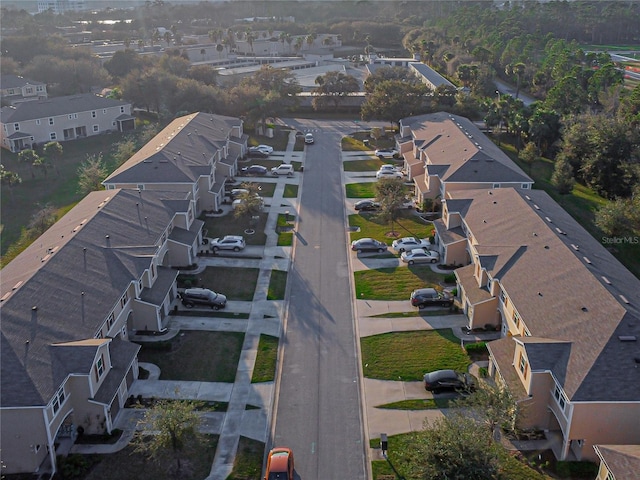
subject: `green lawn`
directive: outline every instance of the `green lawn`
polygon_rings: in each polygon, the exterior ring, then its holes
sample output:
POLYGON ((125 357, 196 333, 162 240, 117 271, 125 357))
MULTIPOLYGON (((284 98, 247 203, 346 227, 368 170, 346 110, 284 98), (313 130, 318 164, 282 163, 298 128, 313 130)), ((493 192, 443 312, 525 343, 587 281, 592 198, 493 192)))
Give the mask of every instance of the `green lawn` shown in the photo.
POLYGON ((286 286, 288 271, 272 270, 270 280, 267 297, 268 300, 283 300, 285 295, 286 286))
POLYGON ((274 381, 277 360, 278 344, 279 341, 277 337, 261 334, 251 382, 254 383, 274 381))
POLYGON ((392 301, 397 300, 408 300, 412 291, 418 288, 432 287, 441 290, 440 283, 444 280, 444 275, 433 272, 429 266, 410 266, 406 267, 395 267, 364 270, 354 272, 354 277, 356 289, 356 298, 359 299, 392 301))
POLYGON ((204 287, 224 294, 229 300, 252 301, 259 274, 259 269, 255 268, 215 267, 206 267, 203 271, 195 275, 187 274, 180 275, 178 285, 179 288, 195 287, 204 287))
MULTIPOLYGON (((63 478, 81 478, 85 480, 117 480, 128 479, 149 480, 173 480, 177 478, 174 470, 176 462, 170 451, 153 461, 148 460, 139 453, 135 453, 132 446, 128 446, 116 453, 100 455, 72 455, 61 461, 74 465, 70 471, 75 473, 75 476, 70 475, 63 478), (85 472, 83 468, 75 467, 76 462, 88 462, 92 467, 85 472)), ((204 435, 199 442, 187 438, 181 456, 183 468, 181 478, 200 479, 205 478, 209 475, 218 443, 219 435, 204 435)))
POLYGON ((388 222, 383 222, 376 213, 366 213, 349 215, 349 227, 358 227, 360 231, 351 233, 351 240, 356 240, 360 238, 372 237, 390 244, 392 240, 398 237, 412 236, 420 238, 426 238, 433 235, 434 228, 432 224, 427 222, 417 215, 414 214, 413 210, 400 211, 400 218, 393 222, 393 225, 388 222), (387 235, 392 231, 396 233, 395 237, 387 235))
POLYGON ((379 170, 380 166, 387 162, 380 161, 377 157, 373 156, 369 159, 363 160, 351 160, 343 162, 343 167, 345 172, 360 172, 375 171, 379 170))
POLYGON ((344 136, 341 141, 342 151, 368 151, 372 148, 363 144, 362 140, 349 136, 344 136))
MULTIPOLYGON (((241 436, 239 442, 237 452, 234 461, 233 470, 226 480, 259 480, 261 474, 265 448, 265 444, 256 440, 241 436)), ((197 478, 205 478, 209 472, 205 475, 197 478)))
POLYGON ((365 377, 386 380, 421 381, 426 372, 443 369, 452 369, 466 372, 470 361, 469 357, 460 346, 460 340, 448 329, 426 331, 415 331, 388 333, 361 338, 361 345, 363 372, 365 377))
POLYGON ((139 361, 152 363, 158 366, 161 371, 160 380, 200 381, 205 382, 234 382, 245 333, 235 332, 181 331, 177 336, 165 343, 150 342, 143 344, 138 357, 139 361), (165 347, 168 342, 170 350, 161 347, 165 347), (196 356, 193 352, 201 352, 196 356))
POLYGON ((204 235, 212 238, 221 237, 228 235, 242 235, 248 245, 264 245, 266 242, 265 228, 267 219, 267 213, 261 213, 260 218, 256 223, 248 216, 236 218, 231 211, 227 214, 220 217, 207 217, 203 215, 199 218, 205 221, 204 230, 204 235), (255 231, 251 236, 244 233, 246 229, 251 229, 255 231))
POLYGON ((375 188, 376 182, 368 182, 364 183, 357 183, 349 184, 345 185, 346 195, 347 198, 375 198, 376 193, 375 188))
POLYGON ((290 184, 285 184, 283 196, 283 198, 297 198, 298 194, 298 185, 290 184))

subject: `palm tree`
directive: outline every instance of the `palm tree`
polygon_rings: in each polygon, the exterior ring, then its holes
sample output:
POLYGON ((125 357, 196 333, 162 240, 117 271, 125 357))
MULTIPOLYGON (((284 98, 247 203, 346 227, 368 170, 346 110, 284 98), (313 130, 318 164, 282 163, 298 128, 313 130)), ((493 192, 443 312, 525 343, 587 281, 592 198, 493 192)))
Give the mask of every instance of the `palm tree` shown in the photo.
POLYGON ((204 61, 206 52, 205 48, 201 48, 200 53, 202 57, 202 61, 204 61))
POLYGON ((526 67, 524 63, 517 63, 512 67, 513 72, 516 76, 517 80, 517 85, 515 98, 518 99, 521 85, 522 77, 525 73, 526 67))
POLYGON ((216 51, 218 52, 219 56, 220 59, 222 55, 222 53, 223 49, 224 51, 224 46, 221 44, 217 44, 216 47, 216 51))

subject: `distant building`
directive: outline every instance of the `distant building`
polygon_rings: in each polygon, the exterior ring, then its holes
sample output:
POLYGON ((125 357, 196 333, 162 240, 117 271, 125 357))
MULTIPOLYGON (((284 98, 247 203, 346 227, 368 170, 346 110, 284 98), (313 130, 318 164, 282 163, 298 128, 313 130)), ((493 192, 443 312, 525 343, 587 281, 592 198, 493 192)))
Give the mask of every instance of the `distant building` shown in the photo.
POLYGON ((60 14, 71 11, 83 11, 86 9, 85 0, 38 0, 37 4, 38 8, 38 13, 42 13, 51 10, 53 13, 60 14))
POLYGON ((0 75, 0 95, 3 105, 16 105, 27 101, 46 100, 48 96, 47 91, 46 84, 15 75, 0 75))

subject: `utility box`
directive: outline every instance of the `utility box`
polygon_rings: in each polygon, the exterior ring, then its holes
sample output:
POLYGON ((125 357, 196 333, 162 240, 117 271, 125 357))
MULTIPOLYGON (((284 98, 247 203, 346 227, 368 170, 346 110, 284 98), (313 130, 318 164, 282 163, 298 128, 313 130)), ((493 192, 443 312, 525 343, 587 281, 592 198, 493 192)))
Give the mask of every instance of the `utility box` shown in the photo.
POLYGON ((380 447, 384 455, 388 449, 388 443, 387 434, 383 433, 380 436, 380 447))

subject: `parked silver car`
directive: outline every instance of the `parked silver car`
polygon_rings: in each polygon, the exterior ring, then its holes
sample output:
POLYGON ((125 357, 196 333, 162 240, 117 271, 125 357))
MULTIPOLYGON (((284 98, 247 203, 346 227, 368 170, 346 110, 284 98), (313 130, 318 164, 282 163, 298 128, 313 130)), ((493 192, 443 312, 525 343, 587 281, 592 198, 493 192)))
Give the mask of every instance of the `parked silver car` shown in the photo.
POLYGON ((401 255, 401 260, 406 263, 410 265, 424 263, 437 263, 439 260, 439 254, 436 252, 419 248, 403 252, 401 255))

